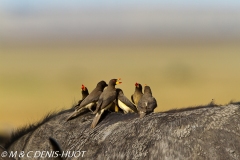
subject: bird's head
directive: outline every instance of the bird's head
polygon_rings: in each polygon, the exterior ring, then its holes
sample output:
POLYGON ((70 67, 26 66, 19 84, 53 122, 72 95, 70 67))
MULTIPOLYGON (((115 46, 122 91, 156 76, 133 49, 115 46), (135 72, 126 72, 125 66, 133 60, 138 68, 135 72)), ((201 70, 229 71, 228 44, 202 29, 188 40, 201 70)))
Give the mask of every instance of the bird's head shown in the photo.
POLYGON ((152 94, 151 89, 146 83, 144 86, 144 93, 147 93, 152 94))
POLYGON ((108 86, 106 82, 102 80, 103 81, 98 82, 97 87, 99 87, 103 89, 108 86))
POLYGON ((82 87, 81 88, 83 92, 84 90, 85 92, 86 88, 82 83, 82 87))
POLYGON ((136 81, 135 85, 138 89, 139 87, 139 83, 137 82, 136 81))
POLYGON ((137 89, 142 91, 142 85, 140 83, 136 82, 135 85, 136 88, 139 88, 137 89))
POLYGON ((115 86, 115 85, 123 83, 119 81, 122 79, 120 78, 116 79, 112 79, 109 81, 109 85, 115 86))

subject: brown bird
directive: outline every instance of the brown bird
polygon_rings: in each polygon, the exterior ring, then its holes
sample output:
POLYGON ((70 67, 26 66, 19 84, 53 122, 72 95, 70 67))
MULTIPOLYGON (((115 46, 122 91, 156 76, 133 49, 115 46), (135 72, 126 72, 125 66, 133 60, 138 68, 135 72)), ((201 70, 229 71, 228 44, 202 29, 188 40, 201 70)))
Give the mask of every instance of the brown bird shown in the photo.
POLYGON ((81 110, 88 108, 89 110, 93 112, 91 108, 95 105, 98 100, 104 89, 107 85, 105 81, 100 81, 97 85, 95 89, 81 102, 79 106, 75 108, 75 110, 67 119, 67 121, 76 116, 80 113, 82 113, 79 111, 83 111, 81 110))
POLYGON ((116 99, 113 104, 112 102, 112 104, 108 110, 108 111, 113 112, 119 112, 123 110, 120 108, 119 107, 117 104, 116 99))
POLYGON ((138 109, 140 116, 140 118, 144 117, 145 115, 150 113, 154 111, 154 110, 157 106, 157 102, 155 98, 152 95, 152 94, 151 90, 149 86, 145 86, 144 89, 144 93, 141 99, 139 100, 138 105, 138 109))
POLYGON ((133 95, 131 97, 132 102, 136 105, 138 105, 138 103, 141 98, 143 94, 142 89, 142 85, 141 84, 136 82, 135 85, 135 91, 133 95))
POLYGON ((81 86, 82 92, 81 90, 82 94, 82 99, 77 102, 79 103, 75 106, 73 107, 76 107, 80 105, 81 103, 89 94, 87 87, 82 84, 82 88, 81 86))
POLYGON ((117 103, 120 109, 121 108, 125 114, 130 113, 136 112, 137 114, 137 109, 135 105, 132 103, 131 102, 127 97, 124 96, 126 95, 124 95, 122 90, 118 88, 116 89, 117 93, 117 103))
POLYGON ((100 119, 102 114, 105 110, 109 109, 114 102, 117 96, 117 94, 116 90, 115 85, 123 83, 119 81, 120 79, 120 78, 118 79, 111 79, 109 82, 108 86, 103 92, 99 98, 96 109, 94 112, 94 114, 96 114, 91 125, 91 128, 94 128, 97 124, 99 120, 100 119))

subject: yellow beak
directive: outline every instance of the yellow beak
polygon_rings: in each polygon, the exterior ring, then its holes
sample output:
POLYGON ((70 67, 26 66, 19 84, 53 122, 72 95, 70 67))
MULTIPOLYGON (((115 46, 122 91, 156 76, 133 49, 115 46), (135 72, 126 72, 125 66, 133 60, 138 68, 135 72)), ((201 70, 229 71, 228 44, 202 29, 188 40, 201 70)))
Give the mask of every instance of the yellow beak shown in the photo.
POLYGON ((121 78, 118 78, 116 82, 116 84, 121 84, 123 82, 120 82, 121 78))

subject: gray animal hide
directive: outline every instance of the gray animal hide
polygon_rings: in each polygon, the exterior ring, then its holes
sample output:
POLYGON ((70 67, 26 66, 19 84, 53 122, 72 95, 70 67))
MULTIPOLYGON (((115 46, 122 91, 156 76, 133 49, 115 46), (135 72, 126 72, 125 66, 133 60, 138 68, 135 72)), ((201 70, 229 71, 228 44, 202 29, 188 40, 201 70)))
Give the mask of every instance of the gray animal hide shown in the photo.
MULTIPOLYGON (((66 118, 71 114, 71 110, 55 116, 35 129, 30 131, 13 142, 7 149, 9 151, 48 151, 52 150, 49 141, 49 137, 53 137, 59 144, 63 151, 86 151, 84 156, 76 159, 137 159, 176 160, 216 160, 240 159, 240 106, 236 104, 230 104, 225 106, 205 106, 175 110, 159 113, 152 113, 141 119, 136 113, 123 114, 119 113, 111 113, 105 114, 99 124, 93 129, 89 128, 94 117, 91 113, 86 113, 66 122, 66 118)), ((73 157, 66 159, 74 159, 73 157)))

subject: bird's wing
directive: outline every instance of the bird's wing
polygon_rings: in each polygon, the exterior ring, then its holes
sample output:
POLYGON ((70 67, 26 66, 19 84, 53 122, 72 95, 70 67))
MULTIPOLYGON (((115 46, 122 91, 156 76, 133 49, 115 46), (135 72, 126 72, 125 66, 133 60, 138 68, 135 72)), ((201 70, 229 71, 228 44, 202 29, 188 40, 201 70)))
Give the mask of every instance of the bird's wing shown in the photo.
POLYGON ((95 96, 90 97, 92 101, 93 102, 97 102, 98 101, 100 96, 102 93, 102 91, 97 91, 95 94, 95 96))
POLYGON ((102 92, 97 90, 93 90, 81 103, 79 106, 79 107, 76 108, 81 108, 89 104, 89 103, 98 101, 99 97, 100 96, 102 92))
POLYGON ((134 104, 135 104, 133 97, 133 95, 131 95, 131 99, 134 104))
POLYGON ((98 123, 100 119, 102 114, 104 111, 104 109, 103 109, 99 111, 98 111, 93 120, 92 125, 91 123, 91 128, 95 128, 95 127, 98 123))
POLYGON ((148 99, 148 103, 146 109, 147 112, 149 113, 154 111, 154 110, 157 106, 157 102, 155 98, 153 97, 149 97, 148 99))
POLYGON ((139 100, 138 105, 138 109, 140 116, 140 118, 143 118, 146 114, 146 104, 147 102, 144 95, 143 95, 141 99, 139 100))
POLYGON ((122 95, 123 96, 118 96, 118 99, 128 107, 131 109, 135 112, 137 112, 137 110, 136 106, 132 103, 131 102, 126 96, 122 95))
POLYGON ((116 98, 116 91, 112 91, 114 92, 109 92, 104 95, 103 96, 103 101, 101 107, 101 109, 104 109, 110 105, 116 98))
POLYGON ((97 102, 97 105, 95 111, 94 110, 93 114, 96 114, 100 109, 103 102, 103 98, 102 100, 101 96, 97 102))
MULTIPOLYGON (((146 108, 146 102, 148 102, 147 100, 147 96, 145 95, 143 95, 139 101, 138 104, 138 110, 143 112, 147 112, 146 111, 147 106, 146 108)), ((148 104, 149 103, 147 103, 147 104, 148 104)))

